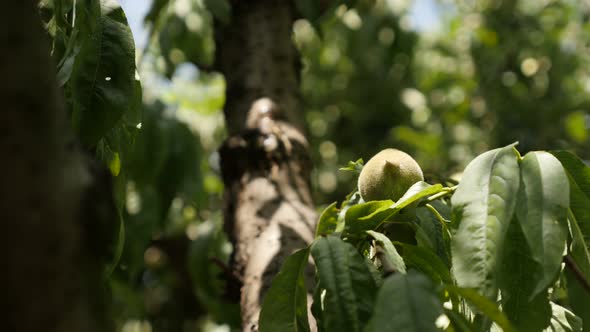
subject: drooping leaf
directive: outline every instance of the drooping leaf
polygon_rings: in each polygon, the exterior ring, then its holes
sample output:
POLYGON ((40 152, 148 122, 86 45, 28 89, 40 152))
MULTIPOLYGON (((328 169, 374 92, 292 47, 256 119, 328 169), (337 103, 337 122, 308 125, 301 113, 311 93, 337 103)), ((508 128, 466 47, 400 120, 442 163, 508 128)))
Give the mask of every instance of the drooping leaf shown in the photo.
POLYGON ((576 217, 571 212, 569 218, 572 240, 568 255, 573 260, 573 264, 578 268, 576 272, 572 271, 571 267, 566 266, 565 273, 567 282, 568 296, 569 301, 572 308, 577 315, 581 317, 583 321, 584 329, 590 329, 590 295, 587 289, 580 281, 579 277, 585 278, 585 280, 590 280, 590 252, 587 246, 576 217), (581 273, 581 276, 576 274, 581 273))
MULTIPOLYGON (((416 239, 419 246, 430 248, 436 253, 447 266, 450 266, 450 241, 451 237, 447 226, 447 222, 438 218, 442 218, 441 214, 437 211, 438 217, 428 207, 420 207, 416 210, 417 222, 417 226, 416 239)), ((434 206, 441 206, 437 200, 431 204, 431 209, 436 209, 434 206)))
MULTIPOLYGON (((558 158, 565 169, 569 180, 570 194, 570 206, 571 212, 568 216, 571 233, 571 243, 569 248, 569 255, 586 280, 590 280, 590 253, 588 249, 590 242, 590 168, 582 161, 572 153, 565 151, 551 151, 558 158)), ((582 318, 585 331, 590 329, 590 296, 571 269, 566 266, 565 273, 567 282, 568 298, 571 306, 575 313, 582 318)))
POLYGON ((293 254, 286 259, 280 271, 273 280, 271 287, 266 294, 263 303, 260 316, 259 327, 261 332, 286 331, 310 331, 307 312, 307 291, 304 280, 304 273, 308 264, 309 248, 305 248, 293 254))
POLYGON ((385 264, 385 262, 382 264, 392 267, 396 271, 405 274, 406 272, 406 267, 403 258, 399 254, 391 241, 388 237, 381 233, 373 231, 367 231, 367 233, 373 237, 381 246, 385 255, 384 259, 388 260, 385 264))
POLYGON ((364 330, 365 332, 390 331, 418 332, 439 331, 435 324, 436 319, 443 313, 443 308, 435 290, 434 286, 430 280, 420 273, 411 270, 406 274, 395 274, 385 279, 384 283, 379 291, 375 305, 375 310, 368 325, 364 330))
POLYGON ((470 162, 463 173, 462 180, 451 199, 453 224, 456 228, 451 244, 454 275, 459 286, 467 288, 476 288, 484 295, 494 299, 497 291, 496 269, 500 249, 503 245, 506 231, 514 211, 519 183, 519 170, 517 160, 512 145, 489 151, 480 155, 470 162))
POLYGON ((460 313, 454 311, 449 309, 445 309, 445 315, 449 318, 450 324, 452 328, 451 332, 473 332, 477 330, 473 323, 466 319, 466 317, 460 313))
POLYGON ((116 0, 101 0, 101 15, 91 33, 82 44, 73 66, 70 80, 73 103, 72 124, 83 143, 89 146, 95 146, 132 106, 131 97, 136 94, 135 66, 135 48, 132 35, 123 11, 116 0))
POLYGON ((316 265, 320 283, 325 290, 324 307, 323 315, 324 321, 323 325, 327 331, 360 331, 368 320, 373 310, 373 305, 377 290, 377 286, 371 271, 363 258, 353 246, 334 236, 318 238, 311 247, 311 252, 316 265))
MULTIPOLYGON (((548 294, 547 286, 538 290, 539 283, 543 278, 543 266, 535 260, 527 243, 524 232, 516 220, 512 220, 509 226, 501 253, 498 275, 498 282, 501 292, 502 309, 515 328, 532 332, 541 331, 548 326, 551 311, 548 294)), ((552 284, 557 275, 553 275, 548 281, 552 284)))
POLYGON ((487 298, 478 293, 475 289, 457 287, 450 285, 446 285, 445 287, 447 291, 463 298, 475 308, 476 310, 492 320, 503 329, 504 332, 515 332, 515 330, 508 319, 497 306, 498 305, 487 298))
POLYGON ((539 263, 542 268, 535 276, 536 285, 530 297, 535 296, 548 287, 554 280, 561 266, 562 258, 567 238, 567 211, 569 204, 569 181, 559 160, 548 152, 529 152, 521 161, 521 183, 517 203, 516 214, 533 259, 539 263))
POLYGON ((565 169, 569 179, 570 185, 570 207, 577 220, 578 225, 586 241, 587 245, 590 245, 590 168, 581 160, 573 154, 567 151, 554 151, 551 153, 557 157, 565 169))

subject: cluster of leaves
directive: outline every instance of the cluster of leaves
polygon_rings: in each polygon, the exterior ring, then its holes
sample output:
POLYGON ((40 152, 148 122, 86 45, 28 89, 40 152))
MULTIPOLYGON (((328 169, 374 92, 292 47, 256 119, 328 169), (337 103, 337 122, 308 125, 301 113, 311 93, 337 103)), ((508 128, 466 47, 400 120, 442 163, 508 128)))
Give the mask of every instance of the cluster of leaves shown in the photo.
MULTIPOLYGON (((505 331, 579 331, 590 328, 590 320, 587 302, 590 298, 590 259, 587 242, 590 207, 590 168, 574 155, 565 151, 534 151, 521 157, 513 144, 483 153, 468 164, 458 185, 448 186, 417 182, 396 202, 389 200, 363 202, 355 191, 338 207, 335 203, 327 207, 319 218, 315 240, 310 246, 295 253, 286 260, 265 298, 260 320, 260 331, 308 331, 307 290, 303 274, 311 254, 315 265, 316 276, 311 310, 320 331, 485 331, 501 329, 505 331)), ((360 168, 358 162, 350 165, 351 170, 360 168)))
MULTIPOLYGON (((223 266, 227 263, 231 249, 223 232, 221 215, 210 211, 219 209, 219 197, 222 187, 207 159, 218 142, 203 145, 193 127, 177 115, 177 108, 191 108, 207 115, 216 115, 223 103, 223 92, 210 85, 200 93, 194 93, 195 85, 176 79, 172 84, 182 84, 176 90, 146 102, 141 99, 145 92, 150 97, 150 88, 142 89, 136 69, 134 41, 124 12, 117 0, 45 0, 40 3, 41 14, 52 41, 52 54, 57 65, 57 78, 65 96, 65 102, 74 132, 86 152, 102 162, 111 172, 114 182, 114 195, 120 218, 120 228, 107 233, 114 234, 112 253, 105 272, 105 282, 111 284, 115 321, 124 330, 131 320, 150 318, 153 329, 179 331, 192 319, 196 330, 200 329, 198 319, 209 314, 216 320, 238 325, 237 306, 232 307, 221 300, 225 288, 219 276, 223 266), (191 99, 176 95, 190 93, 191 99)), ((157 26, 167 32, 177 30, 157 26)), ((168 38, 164 31, 161 38, 168 38)))
POLYGON ((40 3, 42 15, 46 20, 46 27, 53 40, 52 54, 56 61, 58 84, 62 86, 66 99, 66 105, 72 120, 72 126, 85 147, 97 152, 109 166, 114 175, 118 175, 122 160, 127 156, 141 120, 141 87, 135 65, 135 47, 132 34, 123 11, 116 0, 91 0, 79 1, 57 0, 45 0, 40 3))

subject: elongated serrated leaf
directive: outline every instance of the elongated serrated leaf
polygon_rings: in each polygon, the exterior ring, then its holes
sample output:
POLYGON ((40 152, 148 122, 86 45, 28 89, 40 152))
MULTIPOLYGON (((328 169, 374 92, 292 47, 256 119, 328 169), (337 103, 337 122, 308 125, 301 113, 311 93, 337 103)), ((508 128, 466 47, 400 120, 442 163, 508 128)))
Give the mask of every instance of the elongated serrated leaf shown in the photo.
POLYGON ((131 97, 136 93, 135 68, 135 51, 133 38, 122 9, 115 0, 101 0, 101 15, 91 35, 83 42, 75 60, 70 79, 72 97, 74 101, 72 119, 74 127, 83 143, 89 146, 94 146, 117 122, 132 105, 131 97))
POLYGON ((321 236, 329 235, 335 231, 338 223, 338 213, 339 211, 337 207, 337 202, 334 202, 324 209, 319 218, 318 223, 316 230, 316 237, 321 236))
POLYGON ((519 183, 519 170, 517 161, 512 145, 482 153, 466 166, 461 182, 451 199, 453 224, 457 227, 451 242, 453 269, 459 287, 476 288, 483 294, 494 299, 497 293, 496 266, 500 249, 503 245, 504 236, 514 211, 519 183))
POLYGON ((498 305, 480 294, 474 289, 457 287, 450 285, 446 285, 445 287, 447 291, 463 298, 469 303, 478 311, 492 320, 503 329, 504 332, 514 332, 515 330, 508 319, 498 307, 498 305))
POLYGON ((536 276, 536 284, 530 298, 532 298, 548 287, 554 280, 561 266, 562 258, 567 238, 567 210, 569 206, 569 181, 559 160, 549 153, 540 151, 528 153, 521 162, 521 183, 517 201, 516 215, 531 252, 532 258, 540 264, 542 268, 536 276))
POLYGON ((377 290, 377 286, 370 270, 364 259, 353 246, 334 236, 318 238, 311 247, 311 252, 316 265, 320 282, 325 291, 323 318, 323 325, 327 331, 360 331, 369 318, 373 310, 373 303, 377 290))
POLYGON ((573 313, 565 308, 551 302, 552 315, 551 320, 551 328, 547 331, 562 332, 580 332, 584 330, 582 324, 582 320, 573 313))
POLYGON ((270 288, 264 298, 260 316, 259 327, 261 332, 287 331, 310 331, 307 312, 307 292, 304 281, 304 272, 308 263, 309 249, 305 248, 293 254, 286 259, 280 271, 273 280, 270 288))
POLYGON ((346 235, 355 234, 360 234, 368 230, 373 230, 380 226, 384 221, 392 217, 408 206, 418 202, 422 199, 442 191, 443 188, 441 184, 431 185, 425 182, 418 182, 411 187, 407 191, 398 201, 394 203, 390 200, 376 201, 360 204, 352 208, 347 214, 344 232, 346 235), (386 203, 391 201, 391 205, 386 203))
POLYGON ((406 272, 406 267, 403 258, 399 254, 391 241, 388 237, 381 233, 373 231, 367 231, 367 233, 373 237, 376 241, 380 243, 382 247, 385 254, 385 259, 388 261, 385 264, 392 267, 396 271, 405 274, 406 272))
POLYGON ((415 271, 410 271, 406 274, 396 274, 387 278, 379 291, 375 305, 375 310, 370 322, 364 330, 365 332, 390 331, 418 332, 439 331, 435 324, 436 319, 443 313, 443 308, 431 281, 423 275, 415 271))

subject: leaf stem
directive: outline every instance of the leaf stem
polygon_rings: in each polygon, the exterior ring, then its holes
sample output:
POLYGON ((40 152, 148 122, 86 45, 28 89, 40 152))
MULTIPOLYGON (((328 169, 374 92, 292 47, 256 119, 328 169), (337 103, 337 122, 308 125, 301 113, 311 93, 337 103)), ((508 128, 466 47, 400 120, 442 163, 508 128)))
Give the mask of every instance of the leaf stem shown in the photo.
POLYGON ((566 267, 569 268, 576 278, 580 283, 585 290, 590 294, 590 282, 585 278, 583 273, 580 269, 576 264, 574 260, 569 253, 564 258, 564 262, 566 267))
POLYGON ((457 185, 456 185, 452 187, 443 188, 443 191, 442 191, 427 198, 426 201, 428 203, 445 196, 449 194, 452 194, 457 189, 457 185))

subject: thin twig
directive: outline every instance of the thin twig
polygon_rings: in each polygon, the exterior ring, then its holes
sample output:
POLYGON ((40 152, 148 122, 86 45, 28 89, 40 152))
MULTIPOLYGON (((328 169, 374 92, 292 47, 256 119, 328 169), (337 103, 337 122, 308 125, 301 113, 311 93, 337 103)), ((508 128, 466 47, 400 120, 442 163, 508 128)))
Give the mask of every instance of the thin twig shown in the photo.
POLYGON ((590 294, 590 282, 585 278, 583 273, 580 269, 576 264, 572 257, 571 257, 569 253, 568 255, 564 256, 564 260, 566 267, 570 269, 576 278, 587 292, 590 294))

